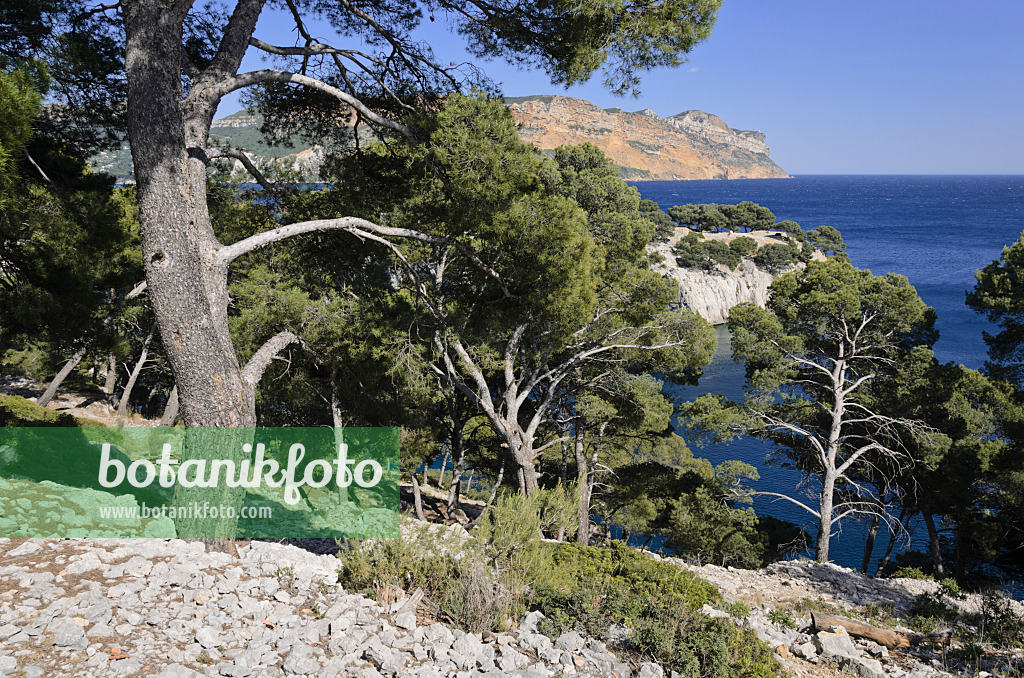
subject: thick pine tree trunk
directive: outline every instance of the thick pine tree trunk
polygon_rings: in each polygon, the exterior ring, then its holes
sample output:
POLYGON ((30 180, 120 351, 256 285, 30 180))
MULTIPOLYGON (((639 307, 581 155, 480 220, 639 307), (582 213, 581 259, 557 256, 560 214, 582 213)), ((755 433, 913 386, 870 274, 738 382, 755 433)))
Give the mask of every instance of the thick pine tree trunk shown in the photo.
POLYGON ((47 388, 37 401, 38 405, 45 407, 51 402, 61 384, 66 378, 71 373, 84 357, 86 352, 86 348, 81 348, 69 359, 49 384, 47 388))
POLYGON ((148 289, 163 344, 175 376, 183 418, 188 426, 255 426, 254 390, 243 378, 227 325, 227 265, 217 261, 218 242, 214 235, 206 203, 206 169, 202 156, 216 102, 204 102, 201 97, 191 97, 182 102, 180 69, 182 25, 190 3, 161 0, 126 0, 124 5, 126 40, 125 48, 128 95, 128 126, 139 202, 143 257, 148 289))

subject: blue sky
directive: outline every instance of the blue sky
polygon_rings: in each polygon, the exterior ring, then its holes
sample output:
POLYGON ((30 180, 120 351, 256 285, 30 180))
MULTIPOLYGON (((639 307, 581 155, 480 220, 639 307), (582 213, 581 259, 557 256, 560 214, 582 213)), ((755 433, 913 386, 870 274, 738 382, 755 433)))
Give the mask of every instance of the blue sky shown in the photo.
MULTIPOLYGON (((649 107, 662 116, 698 108, 719 115, 732 127, 765 131, 775 161, 792 174, 1024 174, 1024 3, 1020 0, 978 0, 971 3, 936 0, 863 0, 858 2, 823 0, 725 0, 711 38, 694 50, 688 63, 678 69, 660 69, 645 76, 640 99, 616 97, 604 91, 597 76, 591 83, 566 90, 552 85, 543 73, 517 70, 499 61, 479 63, 508 96, 560 94, 587 99, 600 106, 637 110, 649 107)), ((443 60, 470 60, 457 37, 445 32, 441 21, 424 28, 422 36, 443 60)), ((294 44, 286 18, 267 13, 261 20, 256 35, 270 42, 294 44)), ((237 111, 237 101, 225 101, 219 115, 237 111)), ((257 57, 247 57, 246 67, 259 67, 257 57)), ((329 38, 327 27, 316 27, 319 37, 329 38)))

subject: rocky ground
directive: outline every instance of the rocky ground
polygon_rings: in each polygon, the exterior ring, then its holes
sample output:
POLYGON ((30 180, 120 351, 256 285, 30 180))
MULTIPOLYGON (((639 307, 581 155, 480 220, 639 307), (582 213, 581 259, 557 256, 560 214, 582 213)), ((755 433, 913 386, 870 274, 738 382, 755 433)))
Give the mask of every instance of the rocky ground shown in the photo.
MULTIPOLYGON (((830 632, 811 633, 809 610, 822 610, 857 618, 873 607, 886 610, 886 615, 894 619, 910 615, 920 594, 942 595, 939 583, 931 580, 893 578, 873 579, 837 565, 800 561, 780 561, 758 571, 708 565, 697 567, 673 558, 661 558, 652 554, 654 558, 676 563, 720 588, 727 600, 745 603, 753 611, 742 621, 773 647, 795 676, 830 675, 815 672, 805 664, 837 666, 854 675, 876 678, 892 678, 955 675, 985 676, 994 675, 1020 676, 1024 665, 1024 651, 1012 653, 992 653, 984 658, 969 662, 954 660, 942 643, 920 643, 893 652, 871 641, 850 637, 842 627, 830 632), (772 621, 773 611, 790 614, 796 629, 772 621)), ((943 602, 963 613, 976 613, 981 609, 982 595, 968 594, 958 598, 943 596, 943 602)), ((1024 620, 1024 603, 1009 600, 1012 611, 1024 620)), ((919 635, 896 623, 892 629, 912 635, 919 635)), ((708 614, 719 615, 724 613, 708 610, 708 614)))
MULTIPOLYGON (((569 633, 554 640, 538 633, 539 613, 528 614, 508 633, 476 635, 454 630, 431 619, 415 595, 380 591, 379 602, 336 586, 338 559, 295 546, 268 542, 241 543, 233 554, 207 552, 201 543, 154 539, 94 540, 1 540, 0 545, 0 676, 158 676, 166 678, 201 676, 352 676, 357 678, 471 676, 545 677, 563 675, 653 678, 666 675, 655 663, 629 667, 604 642, 569 633)), ((893 652, 869 642, 851 639, 842 629, 813 634, 773 622, 769 613, 803 597, 854 603, 906 589, 906 597, 931 583, 864 579, 841 568, 804 563, 778 563, 759 573, 703 566, 695 571, 721 587, 728 597, 746 601, 754 611, 734 622, 748 625, 775 648, 789 675, 802 677, 856 675, 877 678, 920 678, 945 675, 941 653, 893 652)), ((470 538, 459 526, 420 526, 404 533, 425 535, 437 542, 470 538)), ((707 607, 703 613, 720 617, 729 613, 707 607)), ((799 629, 809 620, 796 618, 799 629)))
POLYGON ((375 678, 395 675, 422 678, 448 676, 502 676, 528 678, 570 673, 582 676, 637 676, 648 678, 664 675, 656 665, 644 664, 634 673, 599 641, 568 633, 554 640, 537 633, 538 614, 526 615, 513 632, 479 637, 425 619, 413 597, 380 602, 336 587, 338 559, 289 545, 258 541, 241 546, 234 555, 206 552, 202 544, 173 540, 4 540, 0 544, 0 676, 158 676, 162 678, 303 676, 375 678))

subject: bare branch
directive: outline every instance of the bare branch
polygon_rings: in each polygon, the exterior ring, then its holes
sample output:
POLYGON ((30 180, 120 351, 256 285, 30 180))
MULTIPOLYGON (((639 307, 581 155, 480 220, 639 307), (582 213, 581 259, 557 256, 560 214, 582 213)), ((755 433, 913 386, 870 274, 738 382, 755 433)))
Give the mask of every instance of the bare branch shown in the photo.
POLYGON ((132 299, 137 297, 141 295, 147 288, 147 281, 144 280, 134 286, 133 289, 126 294, 125 299, 132 299))
POLYGON ((225 147, 213 147, 206 150, 207 155, 210 159, 221 158, 231 158, 240 161, 249 173, 259 184, 265 190, 272 193, 277 191, 276 187, 266 179, 265 175, 259 170, 248 156, 244 152, 237 149, 225 147))
POLYGON ((805 504, 789 496, 782 494, 771 492, 756 491, 751 493, 752 496, 769 496, 781 499, 784 499, 802 508, 820 520, 820 512, 816 511, 805 504))
POLYGON ((381 226, 367 220, 355 217, 343 217, 336 219, 318 220, 299 222, 254 235, 220 249, 217 254, 218 261, 223 265, 229 264, 239 256, 290 237, 306 233, 334 230, 340 230, 383 242, 370 235, 407 238, 430 244, 452 246, 465 256, 478 268, 497 281, 506 297, 512 296, 497 271, 486 264, 461 243, 449 237, 431 235, 411 229, 381 226))
POLYGON ((286 330, 276 335, 263 344, 249 360, 241 372, 243 380, 253 388, 257 385, 264 372, 274 358, 289 345, 299 341, 298 335, 286 330))
POLYGON ((415 140, 415 136, 411 129, 401 123, 382 117, 370 109, 357 98, 338 88, 327 84, 322 81, 302 74, 279 70, 265 69, 266 70, 253 71, 226 78, 210 88, 210 95, 218 100, 233 91, 258 84, 269 82, 293 83, 316 90, 333 97, 357 110, 365 119, 375 124, 394 130, 410 140, 415 140))

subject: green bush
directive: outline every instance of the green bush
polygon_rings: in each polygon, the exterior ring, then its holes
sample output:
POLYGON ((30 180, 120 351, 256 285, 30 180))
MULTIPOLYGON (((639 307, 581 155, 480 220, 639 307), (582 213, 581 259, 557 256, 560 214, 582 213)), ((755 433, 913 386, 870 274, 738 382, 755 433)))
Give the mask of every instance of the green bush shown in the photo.
POLYGON ((788 611, 776 609, 772 609, 768 614, 768 619, 778 625, 791 629, 796 629, 798 625, 796 621, 788 611))
POLYGON ((553 555, 553 565, 570 584, 559 587, 538 586, 530 603, 548 617, 550 622, 545 630, 553 637, 571 628, 602 638, 613 624, 621 624, 630 630, 627 648, 638 656, 651 659, 688 677, 776 676, 779 670, 770 649, 747 629, 740 629, 727 620, 706 618, 699 610, 703 605, 721 603, 721 597, 717 589, 692 574, 673 565, 652 560, 617 541, 605 549, 563 544, 553 555))
POLYGON ((800 250, 795 244, 795 242, 791 242, 792 246, 779 244, 769 244, 760 248, 754 259, 755 264, 759 267, 773 273, 778 272, 785 268, 799 261, 800 250))
POLYGON ((933 578, 918 567, 902 567, 893 571, 891 575, 887 575, 891 578, 901 578, 923 580, 932 580, 933 578))
POLYGON ((741 236, 732 240, 729 244, 729 248, 738 255, 742 257, 757 251, 758 247, 756 240, 747 236, 741 236))
POLYGON ((0 395, 0 426, 7 427, 89 427, 104 426, 101 423, 75 417, 69 414, 56 412, 46 409, 27 399, 20 396, 6 396, 0 395))
POLYGON ((477 538, 463 544, 458 558, 432 533, 401 540, 386 540, 340 553, 339 583, 347 589, 378 595, 388 587, 425 590, 427 606, 466 630, 504 629, 527 609, 539 609, 548 618, 540 629, 553 637, 573 628, 596 637, 605 637, 612 624, 622 624, 631 631, 625 649, 640 661, 653 660, 693 678, 759 678, 779 675, 780 669, 769 647, 750 630, 739 628, 727 620, 707 618, 698 611, 704 604, 719 605, 722 599, 716 588, 677 566, 651 559, 617 542, 605 548, 542 542, 539 538, 539 520, 525 511, 530 500, 512 494, 496 502, 493 518, 482 522, 477 538))

